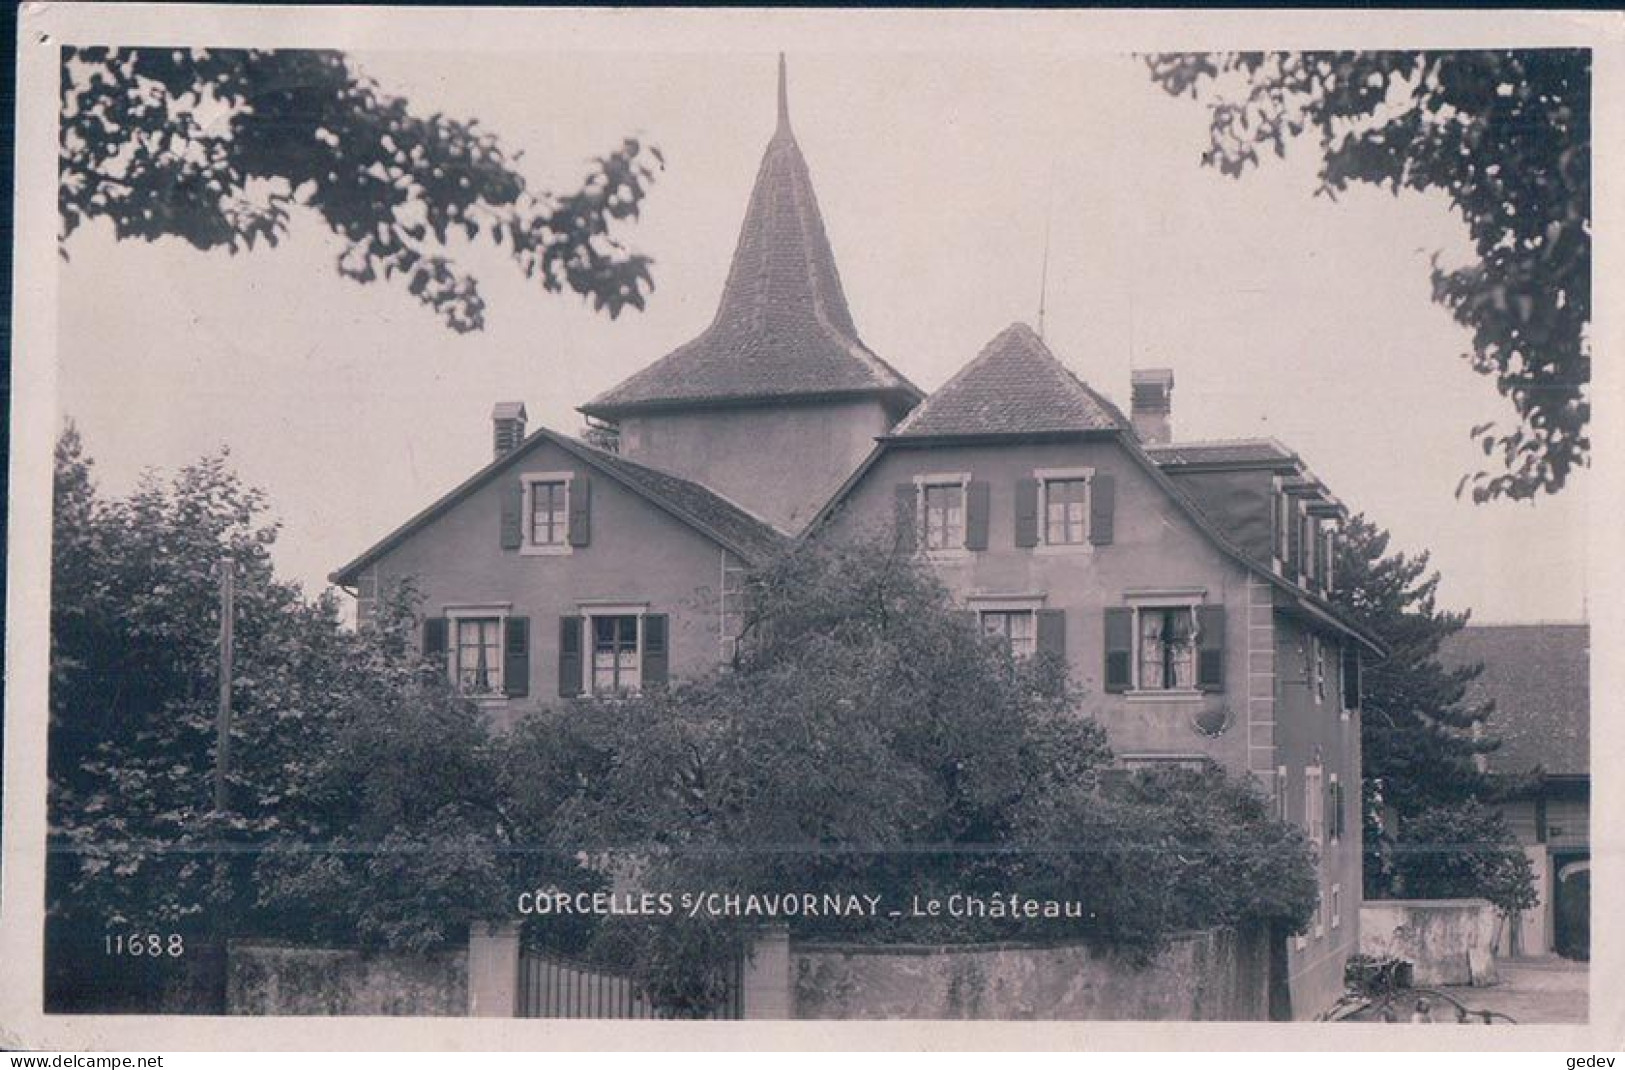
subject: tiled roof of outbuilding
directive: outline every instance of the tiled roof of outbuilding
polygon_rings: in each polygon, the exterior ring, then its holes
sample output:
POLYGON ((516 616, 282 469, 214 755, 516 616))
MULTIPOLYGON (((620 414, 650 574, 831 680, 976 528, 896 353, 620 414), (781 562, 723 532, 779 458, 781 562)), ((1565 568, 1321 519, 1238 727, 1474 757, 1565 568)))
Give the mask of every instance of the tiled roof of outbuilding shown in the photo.
POLYGON ((521 458, 542 442, 552 443, 753 564, 761 564, 790 545, 790 538, 732 502, 701 485, 637 463, 541 427, 512 450, 488 464, 350 562, 329 574, 330 581, 341 586, 354 584, 365 569, 462 500, 503 473, 516 467, 521 458))
POLYGON ((912 404, 923 396, 917 387, 869 350, 859 338, 846 301, 806 163, 789 125, 781 59, 779 124, 762 160, 715 319, 701 335, 580 407, 584 414, 607 418, 634 411, 709 402, 784 401, 797 397, 857 394, 890 395, 912 404))
POLYGON ((1028 325, 1017 322, 997 335, 976 358, 933 394, 888 436, 900 440, 923 438, 1124 430, 1130 423, 1116 406, 1070 372, 1028 325))
POLYGON ((1448 667, 1483 663, 1483 672, 1468 685, 1467 699, 1474 704, 1492 700, 1496 706, 1488 722, 1489 733, 1502 739, 1502 746, 1488 755, 1491 771, 1509 774, 1526 773, 1537 767, 1552 775, 1589 775, 1589 625, 1582 622, 1467 626, 1441 644, 1439 660, 1448 667))

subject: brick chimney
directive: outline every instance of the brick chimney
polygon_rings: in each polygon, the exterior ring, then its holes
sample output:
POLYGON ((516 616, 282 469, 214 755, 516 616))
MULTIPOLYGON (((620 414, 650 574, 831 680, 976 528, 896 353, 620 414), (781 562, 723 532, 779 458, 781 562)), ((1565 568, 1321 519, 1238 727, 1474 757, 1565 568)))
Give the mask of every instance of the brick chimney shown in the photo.
POLYGON ((1169 442, 1171 437, 1171 396, 1174 383, 1173 370, 1165 368, 1134 369, 1131 374, 1132 399, 1131 420, 1134 429, 1141 441, 1147 444, 1161 444, 1169 442))
POLYGON ((497 403, 492 411, 494 458, 500 458, 509 453, 518 446, 525 436, 527 419, 526 411, 522 402, 512 401, 497 403))

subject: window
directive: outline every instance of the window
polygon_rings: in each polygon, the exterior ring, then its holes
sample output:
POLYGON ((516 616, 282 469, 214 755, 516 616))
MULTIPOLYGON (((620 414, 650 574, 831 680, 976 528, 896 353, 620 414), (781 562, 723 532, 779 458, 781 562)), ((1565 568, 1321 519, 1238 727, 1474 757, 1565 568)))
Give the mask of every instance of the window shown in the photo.
POLYGON ((1318 849, 1323 842, 1324 822, 1323 769, 1319 764, 1306 767, 1304 785, 1304 824, 1305 830, 1312 844, 1318 849))
POLYGON ((1089 481, 1086 477, 1078 478, 1054 478, 1044 480, 1043 489, 1045 508, 1045 544, 1050 545, 1081 545, 1088 542, 1089 481))
POLYGON ((589 502, 589 489, 586 479, 567 471, 525 473, 520 480, 522 491, 514 505, 520 512, 514 522, 514 541, 522 553, 532 555, 569 555, 574 548, 586 545, 588 520, 586 508, 589 502))
POLYGON ((1323 572, 1321 580, 1323 590, 1328 594, 1333 593, 1335 581, 1336 534, 1329 524, 1324 534, 1323 572))
POLYGON ((1104 688, 1107 692, 1123 692, 1143 696, 1197 698, 1202 693, 1218 693, 1224 690, 1226 612, 1223 604, 1205 604, 1205 591, 1198 589, 1131 591, 1124 595, 1130 606, 1104 608, 1105 657, 1104 688))
POLYGON ((534 481, 530 485, 529 539, 532 546, 563 546, 567 544, 568 526, 568 482, 551 481, 534 481))
POLYGON ((1285 822, 1288 818, 1287 808, 1288 778, 1288 768, 1283 765, 1278 767, 1275 773, 1275 782, 1272 803, 1272 812, 1275 819, 1285 822))
POLYGON ((1325 702, 1327 687, 1327 677, 1325 644, 1317 637, 1311 637, 1311 668, 1314 699, 1317 705, 1325 702))
POLYGON ((938 550, 961 548, 965 545, 965 488, 963 482, 949 483, 929 483, 924 485, 924 537, 926 550, 938 550))
POLYGON ((1333 845, 1338 844, 1345 830, 1344 812, 1345 806, 1343 789, 1338 779, 1338 775, 1334 773, 1330 777, 1327 821, 1326 821, 1328 838, 1333 845))
POLYGON ((591 689, 594 694, 608 696, 629 694, 638 691, 641 685, 641 666, 639 617, 635 615, 590 616, 591 636, 591 689))
POLYGON ((985 634, 1002 638, 1008 645, 1012 656, 1019 658, 1029 656, 1037 650, 1036 613, 1032 610, 985 610, 980 613, 982 628, 985 634))
POLYGON ((454 630, 453 661, 457 686, 462 693, 475 696, 503 694, 503 657, 502 622, 500 617, 457 617, 452 620, 454 630))
POLYGON ((1191 691, 1196 689, 1196 619, 1195 606, 1174 607, 1142 607, 1138 609, 1139 671, 1137 685, 1140 690, 1168 690, 1191 691))

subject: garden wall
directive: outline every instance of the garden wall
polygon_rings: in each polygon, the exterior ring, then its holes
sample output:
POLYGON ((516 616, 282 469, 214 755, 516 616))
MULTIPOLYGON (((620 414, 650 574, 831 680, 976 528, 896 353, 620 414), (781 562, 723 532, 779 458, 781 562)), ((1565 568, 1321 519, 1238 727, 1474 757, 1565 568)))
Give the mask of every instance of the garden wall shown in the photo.
POLYGON ((1493 948, 1497 929, 1497 912, 1487 900, 1474 898, 1441 900, 1367 900, 1361 906, 1361 952, 1375 957, 1393 956, 1413 962, 1413 983, 1420 985, 1490 985, 1497 981, 1493 948))
POLYGON ((1182 935, 1146 966, 1080 945, 874 946, 790 943, 789 952, 792 1016, 799 1019, 878 1018, 936 1019, 1173 1020, 1266 1020, 1269 1016, 1269 946, 1263 931, 1222 929, 1182 935))
POLYGON ((227 981, 227 1013, 237 1015, 339 1015, 446 1016, 465 1015, 469 1012, 468 953, 462 950, 420 955, 394 954, 233 941, 228 952, 227 981))

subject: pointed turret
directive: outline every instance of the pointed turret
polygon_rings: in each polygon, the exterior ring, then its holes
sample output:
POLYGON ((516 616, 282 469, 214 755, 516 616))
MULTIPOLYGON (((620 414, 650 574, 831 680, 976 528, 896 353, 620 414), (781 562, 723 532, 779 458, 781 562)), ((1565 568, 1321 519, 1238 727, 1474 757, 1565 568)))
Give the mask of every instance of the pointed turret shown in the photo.
POLYGON ((885 433, 924 397, 921 391, 863 344, 853 322, 805 160, 790 125, 786 66, 779 56, 776 126, 764 153, 714 319, 698 337, 579 408, 585 415, 619 424, 621 449, 627 457, 704 484, 788 532, 796 530, 830 497, 885 433))
POLYGON ((904 411, 924 396, 914 385, 869 350, 859 338, 849 310, 806 163, 790 127, 786 64, 779 56, 777 126, 762 159, 715 318, 703 334, 581 407, 583 414, 613 420, 635 411, 700 403, 794 400, 798 397, 879 396, 904 411))

